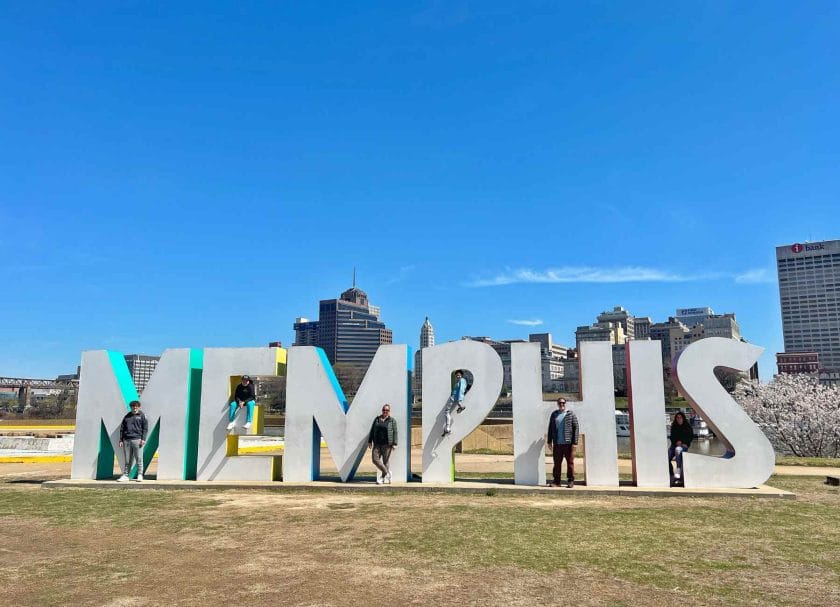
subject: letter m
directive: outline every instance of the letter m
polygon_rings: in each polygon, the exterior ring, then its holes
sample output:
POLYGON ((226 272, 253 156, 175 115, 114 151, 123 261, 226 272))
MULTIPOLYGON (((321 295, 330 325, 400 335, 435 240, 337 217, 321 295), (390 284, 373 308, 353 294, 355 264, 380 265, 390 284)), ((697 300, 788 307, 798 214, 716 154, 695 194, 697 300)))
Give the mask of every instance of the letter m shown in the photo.
POLYGON ((202 350, 172 349, 164 352, 140 399, 123 354, 113 351, 89 351, 82 354, 71 477, 75 479, 109 479, 113 477, 114 457, 116 453, 120 468, 124 467, 124 455, 118 447, 121 422, 132 400, 141 400, 149 426, 149 431, 143 455, 145 469, 151 461, 155 453, 159 451, 158 478, 172 480, 194 478, 198 399, 200 394, 202 350))
POLYGON ((367 446, 371 425, 385 403, 391 404, 391 413, 398 425, 398 446, 391 455, 390 464, 395 480, 407 481, 409 472, 410 434, 410 408, 408 396, 407 345, 384 345, 379 347, 351 405, 347 401, 323 350, 319 348, 307 346, 291 347, 288 354, 285 441, 283 461, 283 482, 311 481, 319 478, 320 470, 321 436, 325 439, 342 481, 352 479, 367 446))

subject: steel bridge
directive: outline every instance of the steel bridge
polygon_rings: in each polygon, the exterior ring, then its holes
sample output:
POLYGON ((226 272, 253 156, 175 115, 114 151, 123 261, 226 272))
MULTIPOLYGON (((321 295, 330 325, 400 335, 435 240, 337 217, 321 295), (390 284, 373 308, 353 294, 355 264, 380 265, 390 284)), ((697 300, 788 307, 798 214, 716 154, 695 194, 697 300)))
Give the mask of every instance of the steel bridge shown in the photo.
POLYGON ((0 377, 0 388, 13 389, 17 389, 19 406, 27 410, 31 405, 32 391, 38 389, 59 389, 74 388, 78 387, 78 379, 46 379, 24 378, 0 377))

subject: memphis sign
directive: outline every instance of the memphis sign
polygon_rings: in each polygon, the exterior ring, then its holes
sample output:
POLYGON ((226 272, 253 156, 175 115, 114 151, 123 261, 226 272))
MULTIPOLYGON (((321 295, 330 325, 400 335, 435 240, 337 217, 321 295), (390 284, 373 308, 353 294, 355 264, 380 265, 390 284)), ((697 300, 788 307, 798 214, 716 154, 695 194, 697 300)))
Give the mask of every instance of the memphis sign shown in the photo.
MULTIPOLYGON (((352 403, 347 400, 323 351, 315 347, 167 349, 143 392, 142 404, 151 430, 143 453, 146 464, 158 453, 158 480, 226 481, 230 480, 304 482, 320 479, 321 438, 325 439, 342 481, 352 481, 366 448, 370 424, 385 402, 390 403, 402 437, 411 436, 409 351, 406 345, 381 345, 352 403), (287 375, 284 456, 237 456, 238 437, 227 435, 227 411, 233 389, 242 375, 287 375)), ((684 453, 683 468, 685 487, 751 488, 764 483, 772 473, 776 456, 767 438, 713 376, 716 366, 746 372, 759 357, 763 349, 735 340, 708 337, 688 346, 673 363, 673 375, 681 392, 728 448, 723 457, 684 453)), ((498 354, 487 344, 466 340, 425 348, 422 352, 422 483, 448 484, 454 482, 454 447, 480 425, 494 405, 503 385, 503 366, 498 354), (468 369, 475 379, 451 433, 443 437, 444 411, 454 369, 468 369)), ((112 479, 114 456, 123 464, 118 442, 120 421, 137 393, 121 353, 110 351, 83 352, 71 478, 112 479)), ((665 488, 669 486, 661 348, 659 341, 628 341, 626 359, 630 406, 633 479, 638 487, 665 488)), ((580 349, 581 399, 568 405, 576 413, 584 439, 586 483, 590 486, 619 486, 611 344, 604 342, 583 342, 580 349)), ((545 432, 554 403, 543 401, 539 344, 514 342, 511 347, 511 369, 515 483, 523 485, 545 484, 545 432)), ((410 440, 402 440, 390 458, 395 482, 411 480, 410 440)))

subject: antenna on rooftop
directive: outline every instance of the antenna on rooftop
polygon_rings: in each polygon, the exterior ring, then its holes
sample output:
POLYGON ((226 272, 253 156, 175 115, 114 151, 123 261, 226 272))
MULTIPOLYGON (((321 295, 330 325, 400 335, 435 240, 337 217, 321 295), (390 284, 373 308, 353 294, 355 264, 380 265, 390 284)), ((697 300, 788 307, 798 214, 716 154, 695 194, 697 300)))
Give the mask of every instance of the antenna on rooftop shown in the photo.
POLYGON ((352 286, 354 289, 356 285, 356 269, 354 265, 353 269, 353 273, 352 286))

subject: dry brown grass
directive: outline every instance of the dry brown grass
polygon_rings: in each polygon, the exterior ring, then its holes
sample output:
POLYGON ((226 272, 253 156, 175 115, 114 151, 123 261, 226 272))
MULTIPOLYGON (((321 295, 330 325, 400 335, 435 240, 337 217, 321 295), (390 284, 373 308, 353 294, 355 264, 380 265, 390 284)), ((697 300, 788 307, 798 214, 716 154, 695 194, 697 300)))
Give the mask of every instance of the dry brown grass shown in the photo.
POLYGON ((692 498, 577 497, 568 493, 543 496, 488 496, 394 492, 383 493, 226 491, 206 492, 83 490, 47 490, 20 481, 0 485, 0 604, 7 605, 423 605, 431 603, 467 605, 840 605, 840 494, 812 478, 774 479, 774 484, 798 492, 798 501, 692 498))

